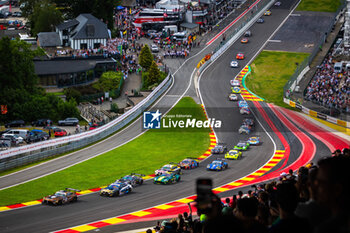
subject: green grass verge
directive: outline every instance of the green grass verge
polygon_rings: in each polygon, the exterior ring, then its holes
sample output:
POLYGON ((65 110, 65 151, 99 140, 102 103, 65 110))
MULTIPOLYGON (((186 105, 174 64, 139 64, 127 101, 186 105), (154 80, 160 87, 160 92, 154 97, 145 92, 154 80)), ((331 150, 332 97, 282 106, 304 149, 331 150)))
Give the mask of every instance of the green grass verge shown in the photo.
MULTIPOLYGON (((199 156, 209 148, 209 129, 186 129, 178 128, 172 130, 168 129, 150 130, 134 140, 118 148, 94 158, 64 170, 30 182, 14 187, 0 191, 0 206, 6 205, 39 199, 58 190, 66 187, 70 187, 84 190, 97 187, 111 183, 116 179, 131 172, 150 174, 154 173, 154 170, 169 162, 177 162, 188 156, 199 156)), ((184 114, 189 114, 198 119, 204 120, 205 118, 201 107, 194 102, 192 98, 186 97, 181 100, 167 115, 184 114)))
POLYGON ((268 102, 271 102, 279 106, 288 107, 283 101, 283 88, 289 80, 291 76, 295 71, 296 67, 296 61, 299 65, 309 54, 305 53, 277 52, 271 51, 262 51, 258 56, 251 65, 252 71, 246 78, 246 85, 248 89, 259 96, 263 98, 268 102))
POLYGON ((341 0, 302 0, 301 2, 296 9, 296 11, 307 11, 326 12, 336 12, 338 8, 341 4, 341 0))

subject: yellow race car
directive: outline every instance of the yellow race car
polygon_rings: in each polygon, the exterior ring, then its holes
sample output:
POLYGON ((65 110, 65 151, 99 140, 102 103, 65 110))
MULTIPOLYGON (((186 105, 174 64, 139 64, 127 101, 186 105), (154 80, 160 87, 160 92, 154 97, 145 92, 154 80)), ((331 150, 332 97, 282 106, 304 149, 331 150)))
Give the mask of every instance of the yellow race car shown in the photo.
POLYGON ((240 94, 241 93, 241 89, 238 87, 231 87, 231 90, 233 94, 240 94))
POLYGON ((270 16, 272 14, 270 10, 267 10, 264 14, 264 16, 270 16))
POLYGON ((242 158, 242 152, 237 150, 231 150, 225 154, 225 159, 230 159, 237 160, 242 158))

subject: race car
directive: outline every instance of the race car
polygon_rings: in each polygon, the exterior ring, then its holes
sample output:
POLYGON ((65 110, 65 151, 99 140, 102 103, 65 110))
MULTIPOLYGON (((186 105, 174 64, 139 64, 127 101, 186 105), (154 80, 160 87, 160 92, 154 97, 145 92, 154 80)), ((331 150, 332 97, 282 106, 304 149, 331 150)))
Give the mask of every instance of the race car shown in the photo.
POLYGON ((270 16, 272 14, 270 10, 267 10, 264 14, 264 16, 270 16))
POLYGON ((181 168, 182 169, 191 169, 195 168, 199 166, 199 163, 197 159, 191 158, 187 158, 183 160, 179 163, 179 165, 181 168))
POLYGON ((257 21, 257 23, 264 23, 264 19, 263 18, 259 18, 257 21))
POLYGON ((245 151, 249 148, 250 144, 246 141, 239 141, 235 147, 234 145, 234 150, 238 150, 243 151, 241 150, 245 151))
POLYGON ((230 94, 228 98, 229 98, 230 101, 237 101, 238 99, 237 95, 235 94, 230 94))
POLYGON ((238 66, 238 61, 234 60, 233 59, 230 63, 230 67, 235 68, 239 67, 238 66))
POLYGON ((110 197, 119 196, 125 194, 127 194, 131 192, 133 188, 129 183, 125 182, 117 182, 113 183, 108 186, 107 187, 100 190, 100 195, 103 196, 112 196, 110 197))
POLYGON ((250 134, 251 130, 248 126, 244 125, 243 125, 239 128, 238 132, 241 134, 244 134, 242 133, 246 134, 250 134))
POLYGON ((241 89, 238 87, 231 87, 231 89, 232 93, 236 94, 240 94, 241 93, 241 89))
POLYGON ((211 153, 213 154, 217 154, 226 153, 227 149, 227 145, 224 143, 219 143, 217 144, 216 144, 214 148, 211 149, 211 153))
POLYGON ((248 139, 248 143, 251 145, 260 145, 260 138, 256 136, 252 136, 254 137, 251 137, 248 139))
POLYGON ((233 79, 231 80, 230 81, 230 85, 234 87, 236 87, 234 86, 240 87, 240 83, 239 80, 233 79))
POLYGON ((249 30, 245 32, 244 36, 246 37, 250 37, 252 34, 250 30, 249 30))
POLYGON ((243 60, 244 58, 244 54, 243 53, 239 53, 236 55, 236 59, 239 60, 243 60))
POLYGON ((242 152, 237 150, 231 150, 225 154, 225 159, 232 159, 237 160, 242 158, 242 152))
POLYGON ((153 184, 169 184, 177 182, 179 182, 181 177, 180 176, 179 174, 171 173, 165 173, 163 174, 155 177, 153 182, 155 183, 153 184))
POLYGON ((250 118, 245 118, 243 121, 242 125, 247 125, 252 127, 253 125, 254 127, 254 120, 250 118))
POLYGON ((69 188, 64 189, 66 190, 61 190, 56 192, 55 194, 44 197, 42 201, 42 204, 47 204, 60 205, 68 203, 77 201, 77 196, 76 192, 80 192, 80 190, 69 188))
POLYGON ((274 5, 276 6, 280 6, 281 4, 281 2, 277 1, 277 3, 276 1, 274 5))
POLYGON ((248 41, 248 38, 245 38, 245 37, 241 39, 241 43, 245 44, 248 43, 249 39, 248 41))
POLYGON ((249 115, 250 114, 250 110, 249 107, 242 107, 240 110, 240 114, 244 115, 245 114, 249 115))
POLYGON ((249 107, 247 102, 245 100, 242 100, 238 101, 238 107, 241 108, 245 107, 249 107))
POLYGON ((213 161, 209 164, 207 166, 207 170, 216 171, 221 171, 227 168, 228 168, 228 163, 224 160, 226 159, 222 159, 218 158, 217 159, 213 161))
POLYGON ((129 175, 127 175, 115 181, 115 183, 124 183, 124 182, 129 184, 133 186, 133 187, 137 185, 142 185, 144 180, 143 179, 142 177, 146 175, 140 174, 132 173, 129 175))
POLYGON ((164 165, 162 168, 155 171, 155 175, 158 176, 164 174, 168 172, 176 173, 177 174, 181 174, 181 168, 175 163, 171 163, 164 165))

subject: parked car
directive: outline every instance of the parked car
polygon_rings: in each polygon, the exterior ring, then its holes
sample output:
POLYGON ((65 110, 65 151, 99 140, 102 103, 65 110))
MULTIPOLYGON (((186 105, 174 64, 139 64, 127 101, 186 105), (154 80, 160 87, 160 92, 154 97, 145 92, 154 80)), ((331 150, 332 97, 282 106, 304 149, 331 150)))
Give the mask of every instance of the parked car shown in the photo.
POLYGON ((21 141, 23 142, 23 138, 19 137, 14 136, 16 135, 10 134, 4 134, 1 136, 1 140, 9 140, 11 145, 11 146, 15 146, 20 144, 20 140, 21 141))
POLYGON ((12 121, 6 124, 5 125, 6 128, 13 127, 21 127, 25 125, 25 122, 22 120, 16 120, 12 121))
POLYGON ((32 126, 36 126, 36 127, 40 126, 44 126, 51 125, 53 124, 52 120, 48 119, 39 119, 37 120, 32 122, 32 126))
POLYGON ((29 137, 30 133, 30 131, 25 129, 12 129, 8 131, 7 130, 6 134, 11 134, 21 137, 25 140, 29 137))
POLYGON ((79 122, 80 121, 76 118, 67 118, 64 120, 60 120, 58 121, 58 125, 63 126, 67 126, 71 125, 72 126, 76 126, 79 122))
POLYGON ((151 51, 154 53, 159 52, 159 49, 157 45, 153 44, 151 46, 151 51))
POLYGON ((45 132, 37 132, 30 134, 30 135, 26 140, 27 143, 31 143, 41 141, 50 139, 49 138, 49 134, 48 134, 45 132))
POLYGON ((56 137, 68 136, 67 135, 67 131, 64 129, 58 128, 54 128, 53 130, 55 138, 56 137))
POLYGON ((12 16, 15 17, 22 17, 22 13, 20 12, 14 12, 12 16))

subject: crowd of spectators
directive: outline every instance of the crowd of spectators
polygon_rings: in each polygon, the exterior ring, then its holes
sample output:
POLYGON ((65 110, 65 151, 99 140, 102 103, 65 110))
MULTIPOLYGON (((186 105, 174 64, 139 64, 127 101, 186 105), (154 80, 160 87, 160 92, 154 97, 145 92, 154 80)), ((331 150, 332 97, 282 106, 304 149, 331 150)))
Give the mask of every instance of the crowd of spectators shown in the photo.
POLYGON ((308 86, 305 95, 305 99, 315 102, 324 106, 331 109, 335 108, 336 109, 348 113, 350 112, 350 70, 345 68, 339 73, 334 70, 334 65, 336 61, 334 60, 332 54, 333 50, 332 48, 322 63, 318 68, 316 72, 314 77, 308 86))
MULTIPOLYGON (((224 233, 228 232, 243 233, 344 233, 350 232, 350 209, 349 186, 350 174, 347 170, 350 166, 350 150, 344 147, 343 151, 336 150, 331 157, 325 157, 318 161, 317 165, 311 163, 304 167, 300 167, 295 175, 291 169, 288 173, 282 173, 277 180, 256 186, 252 186, 253 190, 249 190, 245 195, 241 190, 231 198, 225 198, 221 199, 216 195, 212 193, 210 208, 197 210, 197 216, 192 216, 192 209, 189 203, 189 213, 185 212, 170 220, 159 221, 154 228, 155 232, 184 233, 202 233, 217 232, 224 233)), ((152 232, 151 228, 146 232, 152 232)))

